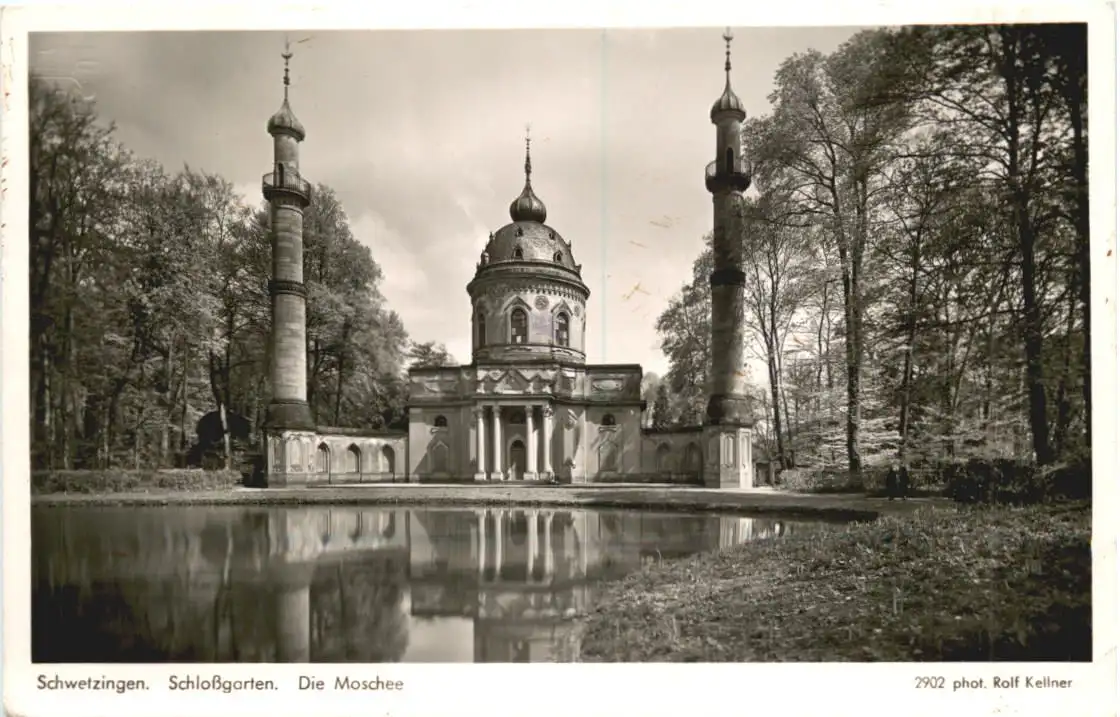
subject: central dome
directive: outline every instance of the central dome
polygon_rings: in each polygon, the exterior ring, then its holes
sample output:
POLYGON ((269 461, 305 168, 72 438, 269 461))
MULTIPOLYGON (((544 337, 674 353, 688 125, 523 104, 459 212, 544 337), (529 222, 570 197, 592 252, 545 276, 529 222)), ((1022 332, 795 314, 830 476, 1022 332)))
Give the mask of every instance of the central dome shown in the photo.
POLYGON ((526 139, 525 174, 525 184, 520 194, 514 199, 509 208, 511 222, 490 235, 479 266, 480 272, 496 264, 515 263, 547 264, 552 269, 559 269, 579 275, 580 267, 575 263, 569 243, 563 239, 557 231, 544 223, 547 217, 547 210, 544 203, 534 192, 531 183, 532 168, 529 141, 526 139))
POLYGON ((578 271, 569 245, 554 229, 538 221, 516 220, 493 233, 485 249, 488 263, 520 261, 520 262, 546 262, 552 265, 558 265, 573 271, 578 271))
POLYGON ((530 222, 543 223, 547 217, 547 210, 543 202, 534 193, 527 175, 526 182, 521 194, 511 203, 509 211, 511 219, 515 222, 530 222))

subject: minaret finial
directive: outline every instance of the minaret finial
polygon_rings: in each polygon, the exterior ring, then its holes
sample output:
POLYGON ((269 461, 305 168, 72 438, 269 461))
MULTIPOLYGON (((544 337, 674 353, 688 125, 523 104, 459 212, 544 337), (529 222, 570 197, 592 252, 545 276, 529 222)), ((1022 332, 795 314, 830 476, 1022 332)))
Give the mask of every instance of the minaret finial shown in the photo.
POLYGON ((729 84, 730 78, 731 63, 730 58, 730 46, 733 39, 733 35, 730 27, 726 27, 723 36, 726 46, 725 72, 727 76, 727 80, 729 84))
POLYGON ((530 134, 531 126, 526 123, 526 138, 525 136, 526 148, 525 171, 527 185, 530 181, 531 169, 531 158, 530 149, 531 139, 530 134))
POLYGON ((284 78, 283 82, 284 86, 284 96, 285 102, 288 98, 288 90, 290 85, 289 62, 293 55, 292 54, 290 48, 290 43, 288 38, 286 35, 284 50, 282 57, 284 60, 284 78))

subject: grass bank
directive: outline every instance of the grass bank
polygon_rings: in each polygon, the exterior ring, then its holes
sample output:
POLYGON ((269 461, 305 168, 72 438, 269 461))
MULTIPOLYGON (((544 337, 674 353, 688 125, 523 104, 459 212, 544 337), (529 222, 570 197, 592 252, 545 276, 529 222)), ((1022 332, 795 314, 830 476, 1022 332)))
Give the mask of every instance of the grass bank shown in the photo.
POLYGON ((806 534, 745 544, 717 553, 650 566, 608 587, 583 625, 582 661, 1054 661, 1091 659, 1091 510, 1086 504, 1048 507, 1003 508, 924 507, 908 515, 887 515, 876 521, 822 529, 806 534))
POLYGON ((231 470, 171 469, 153 470, 40 470, 31 472, 31 492, 33 496, 65 494, 96 495, 109 495, 142 492, 153 492, 162 493, 228 490, 241 484, 243 478, 239 472, 231 470))

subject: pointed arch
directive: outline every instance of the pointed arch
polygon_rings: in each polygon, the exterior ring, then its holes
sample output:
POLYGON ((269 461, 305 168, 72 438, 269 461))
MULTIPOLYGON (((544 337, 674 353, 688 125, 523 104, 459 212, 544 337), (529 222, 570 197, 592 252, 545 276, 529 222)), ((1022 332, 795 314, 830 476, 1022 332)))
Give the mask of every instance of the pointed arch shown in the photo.
POLYGON ((520 306, 512 308, 509 315, 510 329, 510 343, 515 344, 524 344, 528 343, 528 331, 529 327, 528 318, 528 311, 520 306))
POLYGON ((599 445, 598 450, 599 471, 606 473, 614 473, 619 472, 619 445, 614 434, 607 433, 599 445))
POLYGON ((435 441, 432 445, 429 453, 431 460, 431 473, 445 474, 450 472, 450 453, 448 445, 442 441, 435 441))
POLYGON ((361 452, 359 448, 356 444, 351 444, 346 450, 344 457, 343 473, 359 473, 361 464, 361 452))
POLYGON ((698 478, 702 468, 702 458, 700 446, 695 442, 690 442, 686 447, 684 455, 684 472, 698 478))
POLYGON ((392 475, 395 475, 395 452, 391 445, 386 444, 381 448, 382 472, 392 475))
POLYGON ((656 468, 657 472, 663 474, 671 472, 671 451, 670 446, 666 443, 660 443, 656 450, 656 468))
POLYGON ((331 469, 330 462, 330 450, 328 446, 325 442, 321 442, 318 446, 316 452, 316 472, 322 474, 329 474, 331 469))
POLYGON ((571 324, 568 312, 561 311, 556 314, 554 318, 554 343, 558 346, 565 347, 569 347, 571 342, 570 337, 570 330, 571 324))

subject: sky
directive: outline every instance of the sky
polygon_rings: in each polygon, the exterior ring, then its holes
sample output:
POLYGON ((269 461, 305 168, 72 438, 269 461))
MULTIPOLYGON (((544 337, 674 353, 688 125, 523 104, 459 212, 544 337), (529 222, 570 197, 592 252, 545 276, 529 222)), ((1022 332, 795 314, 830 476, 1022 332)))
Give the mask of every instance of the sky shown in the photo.
MULTIPOLYGON (((509 222, 508 206, 522 189, 526 125, 531 127, 534 190, 548 208, 548 224, 569 241, 590 290, 587 361, 598 363, 635 363, 662 375, 668 368, 654 325, 672 295, 686 282, 712 222, 712 202, 703 182, 703 168, 715 155, 715 131, 707 112, 724 87, 722 27, 709 29, 330 31, 292 32, 290 104, 307 131, 300 158, 303 177, 336 190, 356 238, 369 248, 384 274, 381 290, 415 341, 441 341, 461 363, 470 362, 470 305, 466 289, 489 234, 509 222)), ((58 81, 96 102, 98 114, 117 125, 117 138, 138 156, 157 160, 171 171, 186 165, 225 176, 249 202, 261 202, 260 177, 272 167, 272 144, 265 125, 282 101, 284 32, 155 32, 38 34, 31 37, 29 56, 32 72, 58 81)), ((731 82, 750 117, 767 113, 775 70, 787 56, 810 49, 831 52, 856 31, 854 27, 734 29, 731 82)), ((753 380, 764 380, 765 371, 751 370, 753 380)))

